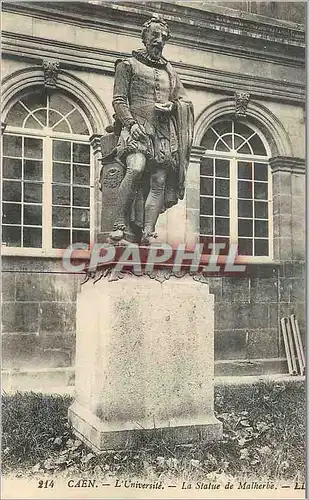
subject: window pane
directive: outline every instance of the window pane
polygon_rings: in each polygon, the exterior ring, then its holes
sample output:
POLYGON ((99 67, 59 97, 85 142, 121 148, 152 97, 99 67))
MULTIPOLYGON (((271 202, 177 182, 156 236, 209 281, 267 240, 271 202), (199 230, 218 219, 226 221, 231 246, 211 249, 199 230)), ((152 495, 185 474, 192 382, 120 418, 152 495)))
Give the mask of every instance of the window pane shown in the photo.
POLYGON ((201 236, 199 237, 199 241, 202 245, 203 243, 203 254, 211 254, 212 252, 212 250, 210 246, 209 247, 210 242, 212 245, 213 241, 213 237, 212 235, 210 236, 201 236))
POLYGON ((201 234, 212 235, 213 233, 213 218, 211 217, 200 217, 200 232, 201 234))
POLYGON ((37 110, 34 112, 34 116, 38 119, 43 126, 47 126, 47 112, 46 107, 45 109, 41 109, 37 110))
POLYGON ((42 246, 42 229, 40 228, 33 228, 25 227, 23 230, 23 246, 26 247, 37 248, 41 248, 42 246))
POLYGON ((248 200, 239 200, 238 203, 238 216, 241 217, 252 217, 253 215, 253 202, 248 200))
POLYGON ((262 199, 267 200, 268 196, 268 184, 266 183, 255 182, 254 185, 254 195, 255 199, 262 199))
POLYGON ((214 131, 210 128, 205 134, 201 142, 201 146, 205 148, 207 150, 212 150, 214 149, 214 145, 217 139, 217 136, 214 131))
POLYGON ((229 180, 217 179, 216 178, 215 187, 215 192, 216 196, 227 197, 229 197, 229 180))
POLYGON ((209 178, 201 178, 201 184, 200 186, 201 194, 206 195, 213 195, 213 179, 209 178))
POLYGON ((53 243, 52 242, 53 248, 67 248, 70 244, 70 230, 60 229, 53 229, 52 233, 52 237, 53 243))
POLYGON ((21 159, 5 158, 3 158, 3 176, 4 178, 15 179, 21 179, 22 177, 22 163, 21 159))
POLYGON ((71 133, 71 131, 68 124, 66 120, 62 120, 62 121, 55 125, 55 127, 53 129, 54 131, 59 132, 67 133, 71 133))
POLYGON ((70 227, 71 219, 71 208, 53 207, 52 212, 52 221, 53 227, 70 227))
POLYGON ((255 240, 254 247, 255 245, 255 255, 258 256, 268 256, 269 252, 269 248, 268 241, 267 239, 263 240, 255 240))
POLYGON ((26 158, 41 159, 42 159, 43 150, 42 149, 43 144, 42 139, 32 138, 28 137, 24 137, 24 155, 26 158))
POLYGON ((255 218, 259 218, 266 219, 268 218, 268 204, 267 202, 263 202, 255 201, 254 204, 255 214, 255 218))
POLYGON ((42 129, 42 126, 41 122, 36 119, 31 115, 29 115, 24 124, 25 129, 26 128, 30 128, 33 129, 38 130, 42 129))
POLYGON ((238 197, 241 198, 252 198, 252 182, 246 181, 238 181, 238 197))
POLYGON ((221 121, 215 124, 212 128, 214 128, 220 137, 222 134, 232 133, 232 122, 231 120, 221 121))
POLYGON ((211 158, 202 158, 201 161, 200 170, 200 174, 202 175, 209 176, 213 176, 213 159, 211 158))
POLYGON ((268 166, 267 164, 259 163, 255 163, 254 166, 254 178, 255 180, 268 181, 268 166))
POLYGON ((73 108, 73 106, 69 101, 59 94, 53 93, 50 97, 50 108, 51 108, 60 112, 64 115, 65 115, 70 112, 73 108))
POLYGON ((241 236, 252 236, 253 234, 253 222, 252 220, 240 219, 238 221, 238 235, 241 236))
POLYGON ((51 110, 49 112, 49 127, 52 127, 63 118, 63 114, 57 111, 51 110))
POLYGON ((73 189, 73 205, 76 206, 82 206, 86 207, 90 206, 90 193, 89 188, 85 188, 75 187, 73 189))
POLYGON ((267 238, 268 236, 268 221, 264 221, 260 220, 255 222, 255 236, 258 237, 262 237, 267 238))
POLYGON ((46 94, 43 90, 38 92, 32 92, 30 93, 26 96, 21 99, 21 100, 29 109, 29 110, 33 111, 38 108, 42 107, 46 107, 47 102, 46 101, 46 94))
POLYGON ((11 201, 20 202, 21 200, 21 182, 17 181, 3 181, 3 200, 7 201, 11 201))
POLYGON ((218 151, 225 152, 229 152, 230 150, 224 142, 220 139, 217 144, 216 146, 216 150, 218 151))
POLYGON ((89 131, 87 126, 83 118, 79 112, 75 109, 69 116, 68 118, 67 118, 71 126, 72 130, 73 133, 78 134, 85 135, 89 135, 89 131))
POLYGON ((73 183, 76 184, 85 185, 89 185, 90 183, 90 170, 89 166, 85 166, 75 165, 73 167, 73 183))
POLYGON ((70 186, 53 186, 52 191, 53 191, 52 202, 55 205, 70 205, 71 201, 70 186))
POLYGON ((24 205, 24 224, 27 225, 42 225, 42 206, 40 205, 24 205))
POLYGON ((88 231, 83 231, 73 230, 72 239, 72 243, 80 242, 85 243, 90 243, 90 232, 88 231))
POLYGON ((41 161, 29 160, 24 160, 24 179, 27 180, 42 180, 42 163, 41 161))
POLYGON ((90 211, 86 209, 73 209, 73 227, 86 228, 90 227, 90 211))
POLYGON ((15 136, 9 135, 4 134, 3 139, 3 155, 5 156, 9 156, 22 157, 22 137, 15 136))
POLYGON ((253 255, 253 243, 252 239, 245 239, 239 238, 238 243, 238 254, 241 255, 253 255))
POLYGON ((21 227, 17 227, 11 226, 13 227, 7 226, 3 226, 2 231, 2 240, 7 246, 20 247, 21 245, 21 227))
POLYGON ((20 224, 21 222, 21 204, 9 203, 3 203, 3 205, 2 220, 3 224, 20 224))
POLYGON ((229 162, 228 160, 216 159, 215 161, 216 177, 220 177, 229 178, 229 162))
POLYGON ((9 126, 23 127, 22 126, 23 122, 28 113, 27 112, 18 101, 11 109, 7 115, 6 122, 9 126))
POLYGON ((87 144, 73 143, 73 162, 78 163, 84 163, 89 164, 90 162, 90 146, 87 144))
POLYGON ((252 163, 250 162, 238 162, 238 178, 241 179, 252 179, 252 163))
MULTIPOLYGON (((214 239, 214 243, 220 244, 224 243, 225 247, 224 248, 220 248, 219 253, 221 255, 228 255, 229 251, 229 239, 228 237, 224 237, 218 236, 216 235, 214 239)), ((218 255, 218 250, 216 252, 218 255)))
POLYGON ((71 161, 71 143, 67 141, 65 141, 53 140, 53 159, 56 160, 60 161, 69 162, 71 161))
POLYGON ((246 139, 247 139, 253 134, 253 130, 247 126, 240 122, 236 121, 234 123, 234 130, 235 134, 238 134, 242 136, 246 139))
POLYGON ((215 234, 217 235, 221 235, 225 236, 229 235, 229 219, 227 218, 216 218, 215 221, 215 234))
POLYGON ((251 150, 248 144, 249 143, 245 143, 242 147, 241 146, 239 150, 238 148, 238 153, 245 154, 252 154, 251 150))
POLYGON ((204 215, 212 215, 213 213, 213 198, 200 197, 200 213, 204 215))
POLYGON ((42 201, 42 185, 37 183, 30 183, 26 182, 28 183, 24 183, 24 200, 25 202, 36 203, 41 203, 42 201))
POLYGON ((267 156, 267 154, 266 150, 262 141, 258 136, 257 133, 250 141, 251 146, 255 155, 266 156, 267 156))
POLYGON ((71 180, 71 167, 69 164, 63 163, 55 163, 54 161, 53 166, 53 182, 57 182, 61 183, 70 184, 71 180))
POLYGON ((217 215, 221 215, 228 216, 229 214, 229 200, 217 198, 215 201, 215 214, 217 215))

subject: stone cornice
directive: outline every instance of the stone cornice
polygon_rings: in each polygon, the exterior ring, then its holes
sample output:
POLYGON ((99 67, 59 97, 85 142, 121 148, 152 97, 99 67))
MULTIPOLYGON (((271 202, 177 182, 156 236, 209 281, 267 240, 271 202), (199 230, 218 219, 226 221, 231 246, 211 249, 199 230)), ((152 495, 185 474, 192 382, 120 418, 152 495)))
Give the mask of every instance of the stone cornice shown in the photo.
MULTIPOLYGON (((2 32, 2 51, 3 57, 8 56, 28 61, 30 64, 41 65, 42 57, 56 59, 60 62, 62 69, 74 69, 92 71, 114 75, 114 63, 117 58, 125 57, 130 54, 73 44, 15 33, 2 32)), ((185 64, 171 61, 186 86, 204 89, 210 89, 214 91, 232 95, 239 89, 250 92, 251 97, 301 103, 305 102, 305 86, 297 83, 277 80, 255 76, 246 75, 185 64)))
POLYGON ((305 174, 306 168, 306 160, 301 158, 295 157, 288 157, 279 156, 270 158, 269 162, 272 172, 276 172, 281 171, 305 174))
MULTIPOLYGON (((169 23, 172 30, 173 36, 169 43, 196 49, 198 43, 199 49, 211 52, 222 53, 272 62, 276 61, 290 65, 304 65, 305 57, 305 29, 301 25, 265 18, 261 16, 245 16, 240 14, 236 17, 233 9, 222 9, 216 12, 212 9, 200 10, 173 4, 168 2, 156 2, 156 11, 161 13, 169 23)), ((133 36, 140 37, 140 25, 153 14, 154 7, 148 1, 142 6, 136 2, 77 2, 73 4, 69 2, 33 2, 29 3, 5 2, 3 6, 3 10, 74 25, 87 28, 117 33, 125 33, 133 36)))

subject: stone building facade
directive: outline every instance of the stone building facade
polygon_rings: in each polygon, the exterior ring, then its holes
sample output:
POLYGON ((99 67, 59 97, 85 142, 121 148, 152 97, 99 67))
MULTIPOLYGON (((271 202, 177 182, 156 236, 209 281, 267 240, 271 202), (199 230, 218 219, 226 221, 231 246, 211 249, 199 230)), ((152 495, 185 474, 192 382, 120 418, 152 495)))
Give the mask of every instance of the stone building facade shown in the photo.
POLYGON ((140 47, 140 25, 155 12, 162 14, 169 24, 173 35, 164 52, 177 70, 194 105, 196 119, 194 141, 188 173, 185 199, 160 217, 158 230, 160 239, 174 244, 185 241, 188 245, 213 238, 238 243, 247 271, 243 277, 209 277, 210 289, 215 296, 215 346, 216 374, 221 375, 273 373, 287 370, 279 323, 282 316, 295 312, 304 333, 305 191, 305 4, 281 2, 228 2, 224 3, 186 2, 94 2, 3 3, 2 62, 3 217, 2 236, 2 332, 3 366, 8 386, 22 385, 23 376, 31 371, 36 373, 40 384, 68 384, 74 368, 76 294, 84 276, 66 273, 61 264, 63 249, 72 241, 93 242, 99 229, 100 213, 98 138, 112 122, 112 93, 115 60, 140 47))

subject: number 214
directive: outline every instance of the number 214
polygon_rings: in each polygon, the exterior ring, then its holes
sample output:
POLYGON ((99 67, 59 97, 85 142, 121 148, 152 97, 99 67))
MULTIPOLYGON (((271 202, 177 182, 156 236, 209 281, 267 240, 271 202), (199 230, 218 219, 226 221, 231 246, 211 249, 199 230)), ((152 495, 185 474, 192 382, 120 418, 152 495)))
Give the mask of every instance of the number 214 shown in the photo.
POLYGON ((38 484, 38 488, 53 488, 54 486, 54 481, 52 480, 44 480, 46 481, 40 480, 38 484))

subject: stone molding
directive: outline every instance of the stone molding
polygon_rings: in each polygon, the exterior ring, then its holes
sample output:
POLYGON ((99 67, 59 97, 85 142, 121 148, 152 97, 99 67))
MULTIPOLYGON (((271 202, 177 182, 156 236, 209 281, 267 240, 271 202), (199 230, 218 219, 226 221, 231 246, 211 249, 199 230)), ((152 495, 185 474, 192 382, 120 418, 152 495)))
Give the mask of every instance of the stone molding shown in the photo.
MULTIPOLYGON (((94 134, 100 132, 112 123, 112 119, 100 97, 96 93, 90 86, 75 76, 63 70, 58 75, 57 84, 57 88, 71 94, 77 100, 87 116, 94 134)), ((44 86, 44 76, 40 67, 33 66, 28 68, 16 71, 3 79, 2 86, 2 97, 3 115, 4 119, 10 104, 15 97, 17 93, 44 86)))
POLYGON ((301 158, 295 157, 277 156, 269 159, 269 164, 273 173, 281 171, 295 173, 305 174, 306 170, 306 160, 301 158))
POLYGON ((90 138, 90 143, 92 147, 94 156, 99 159, 101 159, 102 156, 101 151, 101 139, 102 135, 98 134, 93 134, 90 138))
POLYGON ((247 108, 250 98, 251 97, 249 92, 243 91, 236 91, 234 95, 235 97, 235 116, 236 118, 240 118, 242 117, 246 118, 247 112, 247 108))
MULTIPOLYGON (((265 41, 268 41, 268 49, 280 54, 280 45, 285 47, 280 56, 286 58, 290 48, 292 53, 289 58, 295 57, 295 49, 301 49, 304 53, 305 43, 305 27, 295 23, 241 12, 241 17, 237 10, 211 5, 201 10, 178 4, 176 15, 174 5, 169 2, 157 2, 156 9, 170 24, 173 32, 173 43, 180 43, 184 46, 196 47, 196 42, 211 47, 215 41, 223 49, 234 45, 233 50, 242 47, 241 51, 249 53, 254 47, 261 46, 265 55, 265 41), (201 38, 201 33, 205 33, 205 40, 201 38), (231 34, 226 42, 226 33, 231 34)), ((140 24, 153 15, 153 7, 146 4, 141 7, 138 2, 131 2, 131 5, 121 5, 117 3, 112 5, 108 2, 101 1, 99 5, 91 2, 76 4, 73 11, 69 3, 68 6, 57 3, 26 4, 14 2, 4 2, 3 11, 14 12, 41 19, 56 21, 112 32, 119 34, 125 32, 134 36, 140 36, 140 24)))
MULTIPOLYGON (((20 58, 21 54, 34 64, 41 60, 43 46, 46 57, 55 58, 60 61, 62 68, 69 69, 100 71, 110 75, 114 75, 114 63, 116 59, 126 57, 130 54, 117 51, 86 47, 77 44, 73 44, 15 33, 10 33, 2 31, 2 54, 20 58)), ((265 99, 280 100, 287 102, 305 103, 305 85, 286 81, 278 81, 274 79, 257 76, 243 75, 236 73, 180 63, 171 61, 186 86, 195 88, 206 89, 227 93, 233 95, 240 85, 244 92, 249 92, 253 96, 265 99)))
POLYGON ((44 84, 45 88, 52 89, 56 89, 57 85, 58 75, 60 67, 60 62, 57 60, 47 59, 42 60, 42 64, 44 75, 44 84))
POLYGON ((149 272, 144 271, 138 272, 124 270, 120 271, 115 270, 114 266, 106 266, 101 269, 97 269, 94 271, 87 271, 86 278, 82 281, 81 285, 85 284, 91 279, 94 284, 102 279, 106 279, 110 282, 113 281, 117 281, 124 278, 141 277, 148 277, 153 280, 157 281, 161 283, 173 277, 179 279, 186 277, 191 277, 195 281, 203 283, 208 284, 208 279, 204 276, 202 272, 191 272, 186 270, 182 270, 178 272, 174 272, 171 268, 167 268, 155 269, 149 272))
POLYGON ((5 131, 7 124, 3 122, 1 122, 1 134, 2 136, 5 131))

